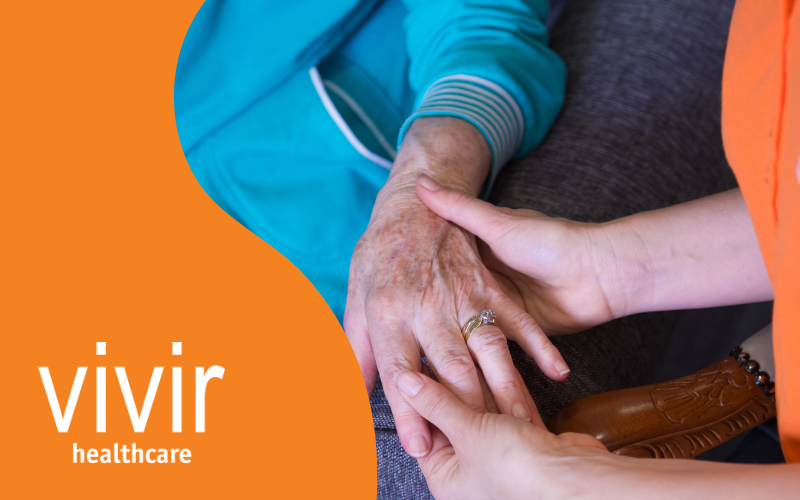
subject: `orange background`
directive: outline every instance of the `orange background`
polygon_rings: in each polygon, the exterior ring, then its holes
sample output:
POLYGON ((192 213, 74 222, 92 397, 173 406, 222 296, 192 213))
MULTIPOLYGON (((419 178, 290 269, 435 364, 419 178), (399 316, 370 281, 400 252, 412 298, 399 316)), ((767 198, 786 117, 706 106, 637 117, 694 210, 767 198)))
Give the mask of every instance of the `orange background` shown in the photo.
POLYGON ((2 248, 0 422, 0 498, 83 497, 134 498, 375 498, 376 460, 369 404, 356 360, 335 317, 313 287, 291 263, 220 210, 198 186, 181 152, 173 114, 173 79, 181 43, 201 0, 175 0, 168 2, 4 2, 0 8, 0 39, 2 43, 2 195, 2 248), (190 448, 192 464, 72 464, 72 442, 85 450, 134 443, 140 448, 190 448), (165 367, 145 433, 134 434, 114 370, 114 366, 125 366, 139 410, 155 365, 165 367), (37 367, 48 365, 63 412, 78 366, 89 367, 69 432, 58 434, 37 367), (194 367, 224 366, 224 379, 208 383, 205 434, 194 433, 194 367), (95 366, 107 366, 108 432, 95 433, 95 366), (171 433, 171 366, 183 366, 183 433, 171 433), (95 341, 107 341, 107 356, 95 356, 95 341), (171 356, 172 341, 183 341, 183 356, 171 356))

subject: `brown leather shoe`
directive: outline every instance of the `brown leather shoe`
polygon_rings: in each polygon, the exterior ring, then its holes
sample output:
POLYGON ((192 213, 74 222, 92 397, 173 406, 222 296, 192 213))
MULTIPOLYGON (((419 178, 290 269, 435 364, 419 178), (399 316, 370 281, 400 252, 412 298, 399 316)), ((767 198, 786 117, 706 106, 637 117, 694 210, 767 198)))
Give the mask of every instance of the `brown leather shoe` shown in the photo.
POLYGON ((583 398, 568 404, 548 421, 547 427, 554 433, 573 432, 590 434, 598 439, 611 451, 617 454, 645 458, 692 458, 776 416, 775 404, 767 374, 758 371, 758 364, 737 353, 739 360, 732 356, 694 374, 663 383, 602 393, 583 398))

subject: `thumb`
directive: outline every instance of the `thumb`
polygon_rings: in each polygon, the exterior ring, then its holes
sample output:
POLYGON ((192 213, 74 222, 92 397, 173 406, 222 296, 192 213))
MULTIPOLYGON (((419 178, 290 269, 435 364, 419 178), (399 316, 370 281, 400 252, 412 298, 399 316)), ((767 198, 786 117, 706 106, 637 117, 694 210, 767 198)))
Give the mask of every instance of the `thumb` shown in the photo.
POLYGON ((487 242, 491 242, 499 233, 512 217, 505 210, 471 196, 463 192, 445 187, 425 175, 421 175, 417 180, 416 189, 418 195, 421 200, 428 208, 441 217, 458 225, 487 242))
POLYGON ((477 413, 462 402, 451 392, 441 385, 428 377, 414 371, 399 371, 395 377, 395 384, 408 404, 422 416, 441 430, 453 444, 457 444, 453 439, 466 434, 462 431, 467 428, 477 413))

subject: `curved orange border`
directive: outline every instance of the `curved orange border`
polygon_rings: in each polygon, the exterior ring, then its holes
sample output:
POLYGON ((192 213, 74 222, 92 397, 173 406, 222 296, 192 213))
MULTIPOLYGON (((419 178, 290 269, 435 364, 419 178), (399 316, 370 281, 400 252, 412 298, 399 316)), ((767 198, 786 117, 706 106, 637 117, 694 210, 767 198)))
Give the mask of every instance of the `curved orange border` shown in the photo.
POLYGON ((200 189, 183 157, 175 128, 172 101, 174 71, 181 43, 200 1, 146 2, 13 2, 3 7, 1 35, 4 57, 2 145, 3 268, 0 325, 4 342, 0 389, 1 469, 0 496, 11 498, 79 497, 150 498, 375 498, 376 461, 370 409, 356 361, 337 321, 315 289, 291 263, 220 210, 200 189), (189 465, 72 464, 72 443, 88 448, 112 447, 114 442, 142 447, 190 448, 193 459, 189 465), (113 367, 125 366, 135 400, 140 407, 154 366, 166 366, 145 433, 133 433, 113 367), (69 432, 57 433, 37 367, 48 366, 63 409, 78 365, 89 367, 69 432), (194 366, 225 366, 225 378, 208 384, 206 433, 194 433, 194 366), (95 433, 95 366, 108 366, 108 432, 95 433), (183 433, 171 432, 171 366, 183 366, 183 433), (95 341, 107 341, 107 356, 95 356, 95 341), (171 341, 183 341, 183 356, 171 356, 171 341))

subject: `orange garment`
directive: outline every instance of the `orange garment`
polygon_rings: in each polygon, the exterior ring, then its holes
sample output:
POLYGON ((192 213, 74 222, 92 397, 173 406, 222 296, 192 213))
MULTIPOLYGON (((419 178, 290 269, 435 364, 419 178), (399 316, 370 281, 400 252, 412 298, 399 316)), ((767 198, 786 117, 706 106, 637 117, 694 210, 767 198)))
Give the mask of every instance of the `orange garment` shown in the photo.
POLYGON ((800 0, 738 0, 733 15, 725 63, 722 96, 722 126, 726 154, 738 180, 751 214, 775 295, 773 326, 779 434, 786 461, 800 462, 800 0))

